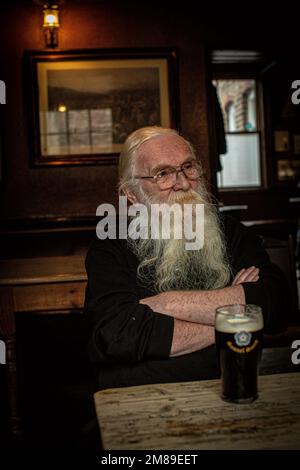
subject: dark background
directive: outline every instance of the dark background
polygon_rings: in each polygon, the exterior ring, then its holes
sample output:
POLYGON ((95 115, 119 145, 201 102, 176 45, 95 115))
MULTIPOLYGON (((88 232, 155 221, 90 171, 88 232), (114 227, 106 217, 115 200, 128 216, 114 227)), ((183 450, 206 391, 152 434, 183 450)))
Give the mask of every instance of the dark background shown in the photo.
MULTIPOLYGON (((144 2, 111 0, 77 1, 64 0, 61 6, 61 27, 59 33, 59 50, 72 50, 126 48, 176 48, 178 52, 178 95, 173 98, 178 101, 180 129, 183 135, 191 140, 202 159, 210 189, 216 194, 214 147, 209 87, 213 74, 209 51, 215 49, 246 49, 262 51, 268 65, 274 63, 265 76, 266 100, 264 188, 257 190, 241 190, 220 192, 218 198, 225 204, 247 204, 249 209, 242 214, 243 220, 270 219, 286 219, 288 224, 296 219, 295 207, 288 204, 289 197, 299 195, 298 181, 278 182, 276 172, 276 157, 272 143, 274 130, 281 129, 300 134, 299 111, 295 119, 283 118, 278 110, 291 94, 291 81, 300 79, 299 64, 299 15, 294 6, 270 4, 266 13, 262 12, 260 6, 249 3, 231 11, 224 4, 221 10, 216 4, 209 13, 209 5, 190 1, 181 2, 159 1, 144 2)), ((0 79, 6 82, 6 104, 0 107, 2 150, 2 179, 0 183, 0 258, 65 255, 85 251, 94 233, 96 207, 102 203, 116 203, 117 165, 108 165, 31 167, 31 142, 28 100, 29 91, 25 82, 24 53, 28 50, 45 50, 42 22, 42 2, 26 0, 4 0, 0 8, 0 79), (52 230, 62 228, 61 233, 52 230)), ((81 335, 81 327, 76 318, 70 330, 69 320, 26 315, 17 320, 17 331, 20 392, 23 415, 27 420, 28 438, 29 446, 48 445, 64 446, 64 439, 82 429, 91 417, 91 383, 85 355, 85 339, 81 335), (46 396, 49 400, 48 417, 41 416, 46 396)), ((73 446, 75 437, 66 445, 73 446)), ((4 377, 1 370, 0 383, 4 377)))

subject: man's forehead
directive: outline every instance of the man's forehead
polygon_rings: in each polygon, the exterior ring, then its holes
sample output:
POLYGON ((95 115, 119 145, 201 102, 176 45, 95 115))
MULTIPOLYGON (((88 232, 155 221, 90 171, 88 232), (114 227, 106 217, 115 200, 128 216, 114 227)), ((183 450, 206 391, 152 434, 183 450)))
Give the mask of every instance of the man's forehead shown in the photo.
POLYGON ((165 135, 152 138, 142 144, 139 148, 136 154, 136 163, 139 166, 155 167, 159 164, 176 165, 181 162, 181 160, 189 156, 191 152, 187 143, 180 136, 172 135, 165 135))

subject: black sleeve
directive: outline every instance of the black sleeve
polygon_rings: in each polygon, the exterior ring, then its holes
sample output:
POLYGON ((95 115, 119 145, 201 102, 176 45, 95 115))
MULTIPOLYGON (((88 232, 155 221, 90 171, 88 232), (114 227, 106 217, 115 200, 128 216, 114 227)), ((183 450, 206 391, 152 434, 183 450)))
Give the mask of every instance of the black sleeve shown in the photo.
POLYGON ((139 299, 145 295, 139 295, 139 289, 136 283, 136 270, 130 264, 128 260, 128 252, 125 240, 106 240, 96 240, 88 252, 86 259, 86 268, 88 276, 88 284, 86 292, 85 309, 91 324, 91 332, 89 346, 89 354, 92 362, 101 362, 122 361, 132 363, 151 358, 165 358, 169 357, 172 342, 174 321, 172 317, 153 312, 148 306, 139 304, 139 299))
POLYGON ((233 268, 233 275, 243 268, 247 268, 253 265, 260 269, 258 282, 252 283, 242 283, 244 289, 247 304, 255 304, 261 307, 263 312, 265 333, 277 333, 285 330, 287 326, 289 313, 292 307, 292 295, 287 281, 283 273, 279 267, 271 263, 269 256, 262 246, 262 240, 254 234, 249 229, 230 217, 225 217, 223 220, 227 237, 228 248, 229 254, 233 268))

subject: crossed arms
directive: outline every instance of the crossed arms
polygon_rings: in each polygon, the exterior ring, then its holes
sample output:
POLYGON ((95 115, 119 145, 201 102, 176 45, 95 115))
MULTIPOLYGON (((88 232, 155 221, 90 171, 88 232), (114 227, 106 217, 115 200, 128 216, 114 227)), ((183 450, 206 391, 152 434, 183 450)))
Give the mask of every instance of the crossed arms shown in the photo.
POLYGON ((87 254, 86 265, 89 280, 86 294, 85 309, 90 327, 89 356, 94 363, 108 363, 112 361, 122 363, 137 363, 143 360, 164 359, 169 356, 179 356, 203 349, 214 343, 214 316, 215 308, 221 305, 233 303, 253 303, 261 306, 264 317, 265 332, 270 334, 284 331, 287 324, 287 316, 291 306, 291 295, 287 282, 279 268, 271 264, 266 252, 261 248, 261 241, 242 226, 227 218, 225 229, 229 257, 233 272, 238 273, 230 286, 210 291, 173 291, 151 296, 152 289, 145 289, 137 284, 136 273, 138 261, 128 249, 125 241, 113 240, 97 240, 87 254), (242 268, 252 264, 259 267, 259 280, 257 271, 242 268))
POLYGON ((256 282, 259 277, 259 269, 253 266, 247 269, 242 269, 235 277, 230 287, 208 291, 176 291, 166 292, 139 300, 141 304, 147 305, 154 311, 170 316, 174 318, 174 327, 172 343, 170 354, 171 357, 187 354, 204 348, 214 343, 214 320, 216 308, 222 305, 238 303, 242 304, 245 303, 245 295, 243 287, 240 283, 249 282, 256 282))

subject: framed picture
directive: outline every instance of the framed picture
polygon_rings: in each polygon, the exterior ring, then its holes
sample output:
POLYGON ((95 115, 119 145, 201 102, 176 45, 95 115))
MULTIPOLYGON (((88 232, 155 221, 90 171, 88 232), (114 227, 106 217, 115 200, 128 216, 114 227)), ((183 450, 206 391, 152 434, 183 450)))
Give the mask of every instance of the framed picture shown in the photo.
POLYGON ((278 152, 287 152, 290 150, 289 133, 288 131, 275 131, 274 134, 274 141, 275 151, 278 152))
POLYGON ((177 68, 177 53, 175 49, 140 49, 130 50, 118 49, 110 50, 95 50, 44 52, 28 51, 26 57, 28 82, 26 88, 29 92, 30 126, 31 161, 34 166, 58 165, 111 164, 116 163, 124 141, 131 132, 141 127, 151 125, 179 128, 178 115, 177 68))
POLYGON ((289 160, 278 160, 277 163, 277 170, 278 180, 288 180, 293 179, 294 175, 294 173, 292 169, 291 164, 289 160))

